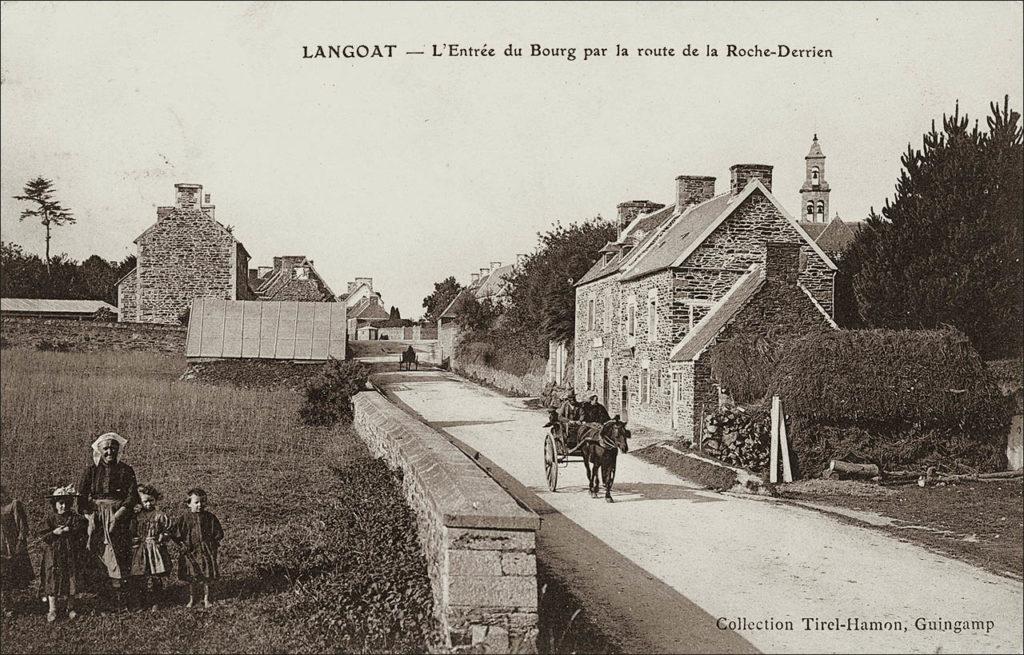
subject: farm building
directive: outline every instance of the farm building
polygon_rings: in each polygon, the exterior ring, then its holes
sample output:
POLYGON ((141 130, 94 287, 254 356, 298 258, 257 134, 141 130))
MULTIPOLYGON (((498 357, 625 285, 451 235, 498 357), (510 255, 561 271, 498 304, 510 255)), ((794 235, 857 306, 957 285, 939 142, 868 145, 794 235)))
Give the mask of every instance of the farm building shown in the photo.
MULTIPOLYGON (((377 327, 386 322, 390 319, 390 314, 382 305, 379 293, 372 293, 356 303, 351 307, 347 308, 348 320, 348 335, 350 339, 364 339, 359 334, 360 329, 366 327, 373 327, 373 336, 366 338, 377 339, 377 327)), ((370 333, 364 331, 364 335, 370 333)))
POLYGON ((209 203, 209 195, 203 195, 201 184, 175 184, 176 194, 174 206, 157 208, 157 221, 135 239, 137 247, 137 266, 117 282, 120 321, 177 324, 197 297, 210 297, 231 300, 252 300, 256 298, 248 283, 248 268, 249 254, 228 228, 215 219, 215 206, 209 203))
POLYGON ((7 318, 19 317, 34 318, 50 318, 80 320, 92 320, 97 316, 97 312, 109 312, 111 316, 117 316, 118 308, 103 301, 95 300, 39 299, 7 298, 0 298, 0 317, 7 318))
POLYGON ((249 270, 250 284, 259 300, 269 301, 335 302, 335 294, 314 267, 314 262, 304 256, 280 256, 273 258, 273 266, 249 270))
POLYGON ((716 195, 714 177, 682 175, 676 178, 676 203, 666 206, 643 200, 619 204, 620 235, 601 250, 597 261, 576 286, 576 322, 573 382, 578 396, 597 394, 612 414, 619 414, 626 420, 692 438, 703 413, 718 405, 719 393, 710 376, 709 353, 720 343, 739 334, 832 329, 834 263, 772 194, 772 166, 756 164, 732 165, 729 190, 716 195))

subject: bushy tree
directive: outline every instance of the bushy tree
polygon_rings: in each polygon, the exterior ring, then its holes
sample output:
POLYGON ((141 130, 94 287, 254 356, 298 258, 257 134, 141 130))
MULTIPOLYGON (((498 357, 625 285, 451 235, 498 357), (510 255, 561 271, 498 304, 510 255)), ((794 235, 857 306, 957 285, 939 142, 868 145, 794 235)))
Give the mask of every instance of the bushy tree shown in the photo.
POLYGON ((893 200, 887 200, 880 216, 873 211, 843 260, 837 282, 837 314, 847 325, 896 328, 930 328, 949 323, 966 333, 979 351, 988 358, 1021 354, 1024 325, 1022 214, 1024 210, 1024 144, 1019 113, 1009 108, 1007 97, 1002 107, 993 102, 985 132, 957 110, 943 119, 941 132, 933 125, 918 151, 909 146, 901 161, 903 167, 893 200))
POLYGON ((120 262, 108 261, 96 255, 91 256, 80 264, 65 254, 50 257, 50 274, 46 270, 46 266, 38 255, 25 253, 20 244, 0 242, 0 296, 26 298, 77 299, 97 299, 117 305, 117 281, 135 267, 136 259, 133 254, 120 262))
POLYGON ((494 328, 503 311, 503 307, 493 302, 488 298, 480 301, 469 293, 461 295, 454 308, 456 324, 463 330, 472 333, 467 337, 471 340, 477 335, 487 332, 494 328))
POLYGON ((516 266, 508 279, 509 287, 508 307, 500 328, 519 341, 537 357, 547 358, 549 340, 570 340, 575 332, 575 282, 582 278, 597 260, 601 247, 617 237, 617 229, 613 223, 598 217, 582 223, 565 226, 557 223, 547 232, 538 234, 539 248, 516 266))
POLYGON ((463 288, 461 284, 457 282, 454 276, 449 276, 440 282, 434 283, 434 289, 432 293, 423 299, 423 306, 426 311, 423 319, 430 324, 435 324, 439 319, 441 314, 458 294, 463 288))

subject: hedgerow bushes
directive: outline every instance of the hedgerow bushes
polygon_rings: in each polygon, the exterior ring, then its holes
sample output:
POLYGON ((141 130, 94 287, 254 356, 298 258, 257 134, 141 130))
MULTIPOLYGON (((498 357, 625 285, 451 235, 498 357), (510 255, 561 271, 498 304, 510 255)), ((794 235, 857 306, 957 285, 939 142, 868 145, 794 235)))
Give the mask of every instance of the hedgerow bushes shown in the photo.
POLYGON ((953 470, 998 470, 1004 465, 1005 438, 1010 420, 1010 407, 999 392, 982 359, 964 334, 952 328, 939 330, 853 330, 786 338, 771 342, 740 341, 722 346, 728 352, 715 361, 735 364, 715 368, 716 378, 739 400, 763 404, 763 399, 777 394, 783 401, 789 427, 790 444, 800 476, 819 473, 832 458, 878 464, 883 470, 934 465, 953 470))
POLYGON ((339 421, 350 423, 353 417, 352 396, 365 388, 370 369, 362 362, 331 359, 321 367, 320 372, 306 383, 303 389, 304 401, 300 409, 300 417, 304 424, 314 426, 329 426, 339 421))

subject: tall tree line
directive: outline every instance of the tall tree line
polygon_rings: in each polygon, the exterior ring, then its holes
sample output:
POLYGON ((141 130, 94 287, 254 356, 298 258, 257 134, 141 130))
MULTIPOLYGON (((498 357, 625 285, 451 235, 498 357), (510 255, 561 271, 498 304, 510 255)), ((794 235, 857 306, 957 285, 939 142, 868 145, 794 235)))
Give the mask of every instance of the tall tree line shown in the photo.
POLYGON ((132 254, 119 262, 93 255, 80 263, 63 254, 51 256, 48 265, 39 255, 26 253, 20 245, 3 241, 0 245, 0 296, 22 298, 77 299, 96 299, 117 305, 117 281, 136 266, 136 257, 132 254))

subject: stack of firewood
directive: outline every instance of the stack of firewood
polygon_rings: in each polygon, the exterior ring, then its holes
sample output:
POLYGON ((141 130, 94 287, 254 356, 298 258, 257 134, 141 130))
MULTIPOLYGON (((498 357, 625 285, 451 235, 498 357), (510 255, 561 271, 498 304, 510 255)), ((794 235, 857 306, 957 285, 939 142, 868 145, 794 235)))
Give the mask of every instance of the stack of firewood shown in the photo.
POLYGON ((705 436, 702 446, 703 451, 730 464, 754 471, 764 470, 769 464, 769 445, 770 441, 769 426, 766 418, 753 415, 738 408, 726 407, 705 418, 704 432, 705 436))

